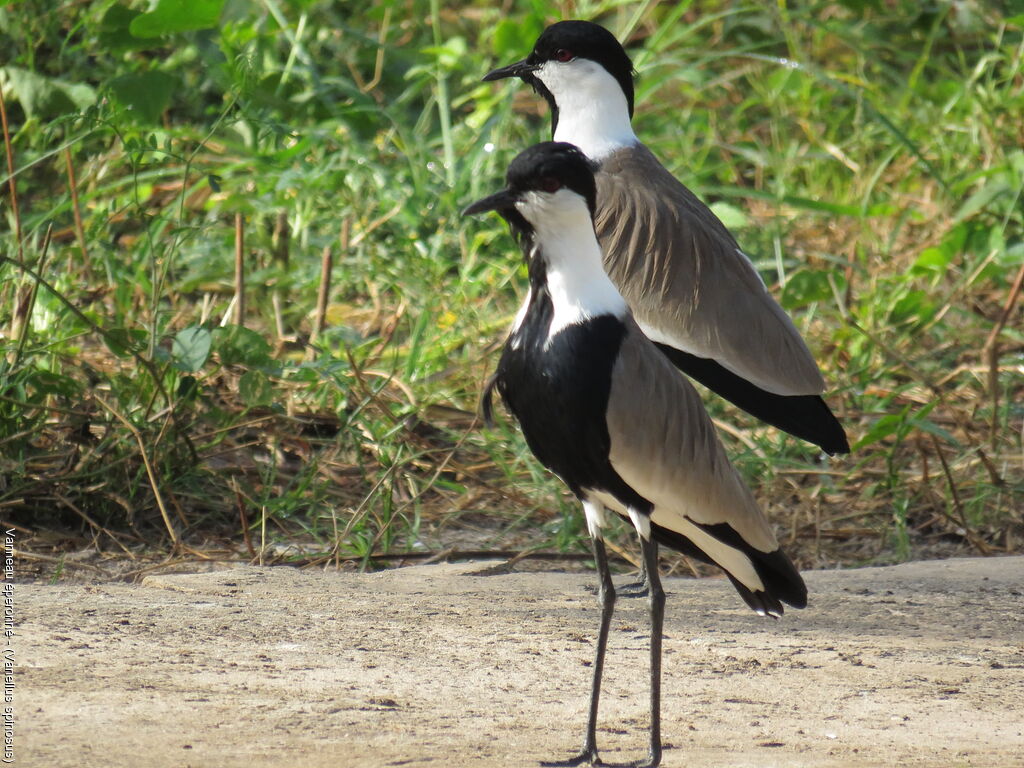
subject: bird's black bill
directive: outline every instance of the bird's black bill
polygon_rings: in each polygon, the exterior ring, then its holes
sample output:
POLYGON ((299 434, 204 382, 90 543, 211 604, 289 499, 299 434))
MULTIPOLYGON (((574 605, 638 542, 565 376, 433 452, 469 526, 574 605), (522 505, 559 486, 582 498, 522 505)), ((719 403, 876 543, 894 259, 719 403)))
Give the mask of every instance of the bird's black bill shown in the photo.
POLYGON ((525 59, 507 66, 499 68, 493 70, 483 77, 484 82, 492 81, 514 77, 522 77, 535 71, 538 67, 538 65, 531 64, 525 59))
POLYGON ((490 211, 498 211, 507 210, 513 208, 516 201, 516 196, 509 189, 505 189, 475 202, 466 207, 462 212, 462 216, 468 216, 490 211))

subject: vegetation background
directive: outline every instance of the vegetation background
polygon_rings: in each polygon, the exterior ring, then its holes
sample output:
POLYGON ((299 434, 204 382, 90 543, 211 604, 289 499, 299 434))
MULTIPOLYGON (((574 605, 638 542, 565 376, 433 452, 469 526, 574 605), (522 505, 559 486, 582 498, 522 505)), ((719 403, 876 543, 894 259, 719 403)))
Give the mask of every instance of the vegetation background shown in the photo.
MULTIPOLYGON (((460 207, 498 187, 511 156, 549 133, 544 104, 520 84, 479 82, 489 68, 523 58, 546 23, 572 17, 600 21, 626 42, 638 71, 637 134, 731 226, 816 353, 855 451, 834 461, 707 395, 729 451, 802 566, 819 567, 949 554, 1019 551, 1024 537, 1024 326, 1019 296, 1024 275, 1024 3, 939 0, 621 2, 347 0, 8 0, 0 3, 0 82, 4 102, 0 276, 0 516, 29 562, 96 570, 112 559, 176 556, 370 565, 477 550, 539 550, 584 559, 587 544, 576 505, 557 481, 538 468, 508 419, 487 431, 475 419, 477 397, 525 288, 519 255, 499 220, 461 220, 460 207)), ((624 561, 635 558, 627 530, 611 543, 624 561)))

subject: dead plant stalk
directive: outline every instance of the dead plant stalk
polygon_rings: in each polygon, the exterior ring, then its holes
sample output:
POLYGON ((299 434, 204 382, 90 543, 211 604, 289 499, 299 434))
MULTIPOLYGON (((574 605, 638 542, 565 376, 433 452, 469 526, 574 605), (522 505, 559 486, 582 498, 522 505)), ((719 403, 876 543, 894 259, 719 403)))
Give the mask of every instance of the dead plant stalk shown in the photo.
POLYGON ((988 381, 989 391, 992 403, 992 411, 990 429, 990 439, 993 452, 997 452, 998 406, 999 393, 998 388, 999 359, 1000 355, 998 341, 998 337, 1008 320, 1015 304, 1024 286, 1024 263, 1019 269, 998 321, 993 327, 983 347, 983 357, 988 366, 988 381))
POLYGON ((163 521, 172 541, 174 551, 177 552, 180 547, 180 541, 177 532, 174 527, 159 487, 159 483, 145 447, 145 443, 140 432, 126 417, 100 397, 96 395, 96 400, 131 432, 136 441, 163 521))
POLYGON ((246 306, 245 295, 244 248, 244 220, 241 213, 236 213, 234 221, 235 225, 235 295, 234 320, 236 325, 243 326, 244 324, 246 306))
POLYGON ((72 201, 72 209, 74 218, 76 234, 82 254, 83 264, 87 278, 91 273, 91 268, 88 248, 87 247, 77 187, 77 182, 71 155, 70 148, 65 147, 64 154, 68 178, 68 185, 72 201))

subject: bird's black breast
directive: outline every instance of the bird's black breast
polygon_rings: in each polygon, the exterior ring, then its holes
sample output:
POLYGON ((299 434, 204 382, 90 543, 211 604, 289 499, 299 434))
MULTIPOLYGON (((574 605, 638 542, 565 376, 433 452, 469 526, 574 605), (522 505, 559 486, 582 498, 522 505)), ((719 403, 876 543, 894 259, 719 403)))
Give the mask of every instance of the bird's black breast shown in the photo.
POLYGON ((626 330, 623 320, 613 315, 602 315, 565 327, 549 339, 548 334, 553 314, 553 307, 545 285, 538 281, 533 284, 530 304, 520 326, 510 337, 503 351, 495 377, 495 383, 506 405, 519 422, 530 449, 546 467, 560 476, 577 496, 582 498, 586 489, 602 490, 613 494, 630 507, 649 508, 649 503, 632 490, 616 473, 609 462, 610 441, 606 416, 610 396, 613 370, 626 330))

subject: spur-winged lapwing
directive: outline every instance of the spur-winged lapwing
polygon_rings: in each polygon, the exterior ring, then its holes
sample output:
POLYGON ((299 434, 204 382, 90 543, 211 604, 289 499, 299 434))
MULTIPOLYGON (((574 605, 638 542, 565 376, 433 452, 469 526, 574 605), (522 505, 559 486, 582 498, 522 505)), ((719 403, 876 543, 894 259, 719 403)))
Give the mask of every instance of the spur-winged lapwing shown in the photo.
POLYGON ((760 277, 729 231, 708 207, 674 177, 637 138, 631 127, 634 94, 632 62, 615 37, 601 26, 586 21, 563 21, 546 28, 525 60, 491 71, 483 80, 517 77, 532 85, 550 104, 554 139, 575 144, 598 166, 595 227, 604 255, 604 267, 628 303, 641 329, 682 371, 761 420, 821 447, 830 454, 850 452, 844 430, 821 397, 825 384, 816 363, 792 321, 768 293, 760 277))
POLYGON ((622 296, 605 273, 593 221, 597 194, 592 163, 572 144, 547 142, 523 151, 509 166, 506 189, 470 205, 464 214, 497 211, 509 224, 526 257, 530 284, 528 298, 504 347, 496 373, 484 390, 484 412, 489 417, 494 386, 519 423, 530 448, 543 464, 562 478, 583 504, 600 578, 601 617, 583 752, 561 765, 598 761, 595 728, 606 642, 616 596, 601 535, 607 509, 631 520, 638 533, 648 576, 650 611, 650 754, 644 765, 655 766, 660 762, 660 671, 664 595, 657 568, 657 542, 721 567, 749 606, 762 615, 781 615, 783 602, 799 608, 806 604, 806 589, 799 573, 781 549, 764 515, 728 459, 695 389, 640 330, 622 296))

